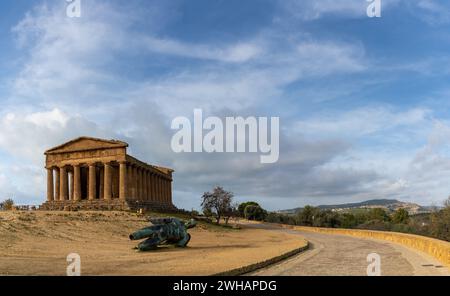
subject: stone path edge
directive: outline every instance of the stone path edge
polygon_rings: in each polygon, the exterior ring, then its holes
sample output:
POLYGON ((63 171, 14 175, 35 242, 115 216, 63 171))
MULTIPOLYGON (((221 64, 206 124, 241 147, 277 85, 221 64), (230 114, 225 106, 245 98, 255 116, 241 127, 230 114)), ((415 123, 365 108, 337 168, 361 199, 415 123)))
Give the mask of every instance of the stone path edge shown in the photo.
POLYGON ((295 249, 275 257, 256 263, 219 273, 213 274, 210 276, 238 276, 246 274, 269 266, 280 262, 284 260, 306 251, 310 248, 310 243, 306 241, 306 245, 295 249))

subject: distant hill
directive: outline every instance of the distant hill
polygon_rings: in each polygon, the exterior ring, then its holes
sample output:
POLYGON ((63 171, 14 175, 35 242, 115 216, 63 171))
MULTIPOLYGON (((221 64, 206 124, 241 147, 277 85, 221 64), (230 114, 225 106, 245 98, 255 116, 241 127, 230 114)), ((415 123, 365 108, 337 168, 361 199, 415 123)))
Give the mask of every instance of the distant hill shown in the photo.
MULTIPOLYGON (((400 201, 393 199, 375 199, 361 202, 331 205, 321 205, 316 207, 325 210, 342 211, 358 209, 382 208, 391 211, 395 211, 398 209, 403 208, 407 210, 410 214, 414 214, 427 213, 432 211, 436 209, 436 207, 428 206, 422 206, 415 203, 405 202, 400 201)), ((289 214, 294 214, 302 210, 304 208, 295 208, 291 209, 278 211, 278 213, 289 214)))

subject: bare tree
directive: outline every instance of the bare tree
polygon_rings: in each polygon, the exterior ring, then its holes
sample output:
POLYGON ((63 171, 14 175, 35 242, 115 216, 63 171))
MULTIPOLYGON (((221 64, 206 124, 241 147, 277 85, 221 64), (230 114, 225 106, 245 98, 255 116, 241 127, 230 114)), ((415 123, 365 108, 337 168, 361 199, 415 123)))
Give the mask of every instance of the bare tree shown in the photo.
POLYGON ((9 198, 11 199, 6 199, 6 200, 0 203, 0 209, 3 210, 8 211, 13 209, 14 207, 14 203, 13 199, 9 198))
POLYGON ((217 220, 217 224, 219 224, 222 217, 228 217, 225 222, 228 222, 230 215, 233 211, 231 204, 232 204, 232 200, 234 196, 233 193, 226 191, 220 186, 216 186, 213 190, 213 192, 205 192, 202 197, 202 201, 201 205, 204 212, 212 212, 215 216, 217 220))

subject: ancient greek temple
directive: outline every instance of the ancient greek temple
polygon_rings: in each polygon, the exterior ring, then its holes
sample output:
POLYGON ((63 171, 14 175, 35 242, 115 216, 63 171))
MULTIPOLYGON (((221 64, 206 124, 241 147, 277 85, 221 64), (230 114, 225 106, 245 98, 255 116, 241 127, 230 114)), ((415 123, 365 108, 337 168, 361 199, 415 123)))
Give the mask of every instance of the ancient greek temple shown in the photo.
POLYGON ((81 210, 135 210, 140 208, 150 210, 174 210, 175 208, 172 202, 172 169, 145 163, 127 154, 128 143, 115 140, 108 140, 86 137, 80 137, 45 152, 47 175, 47 200, 40 208, 46 210, 61 210, 67 208, 81 210))

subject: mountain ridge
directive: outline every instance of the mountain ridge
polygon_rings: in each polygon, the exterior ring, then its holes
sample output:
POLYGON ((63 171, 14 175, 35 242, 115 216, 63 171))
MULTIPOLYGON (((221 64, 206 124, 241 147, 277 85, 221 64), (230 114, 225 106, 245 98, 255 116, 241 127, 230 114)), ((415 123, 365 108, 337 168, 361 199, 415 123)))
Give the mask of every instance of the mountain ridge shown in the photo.
MULTIPOLYGON (((416 203, 409 202, 405 202, 394 199, 373 199, 360 202, 348 203, 329 205, 320 205, 315 207, 323 210, 342 211, 356 209, 382 208, 392 212, 402 208, 406 209, 410 214, 428 213, 438 208, 434 206, 423 206, 416 203)), ((277 211, 278 213, 287 214, 295 214, 303 209, 301 206, 296 208, 277 211)))

